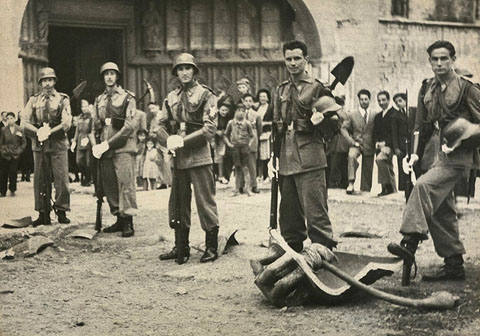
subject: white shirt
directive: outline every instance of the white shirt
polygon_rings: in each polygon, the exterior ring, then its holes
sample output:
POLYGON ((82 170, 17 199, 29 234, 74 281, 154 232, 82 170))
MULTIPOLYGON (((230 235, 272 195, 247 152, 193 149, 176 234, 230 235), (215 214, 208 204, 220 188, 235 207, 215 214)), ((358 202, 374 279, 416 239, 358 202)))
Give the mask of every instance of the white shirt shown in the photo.
POLYGON ((361 115, 366 121, 367 122, 368 122, 368 118, 370 114, 370 110, 369 106, 365 111, 361 106, 359 109, 359 111, 361 115), (366 118, 365 116, 366 114, 366 118))

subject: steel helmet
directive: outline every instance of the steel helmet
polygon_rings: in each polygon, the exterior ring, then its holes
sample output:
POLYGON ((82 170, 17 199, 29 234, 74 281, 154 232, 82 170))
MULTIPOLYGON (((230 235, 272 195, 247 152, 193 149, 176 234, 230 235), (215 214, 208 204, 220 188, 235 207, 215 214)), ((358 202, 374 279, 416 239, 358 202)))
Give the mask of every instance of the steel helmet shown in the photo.
POLYGON ((56 81, 57 79, 54 69, 49 67, 45 67, 45 68, 40 69, 38 75, 38 82, 39 84, 41 80, 47 78, 54 78, 56 81))
POLYGON ((442 136, 444 143, 446 143, 449 148, 455 148, 459 146, 462 141, 468 141, 468 145, 474 147, 480 146, 480 125, 471 123, 471 122, 463 118, 457 118, 445 126, 442 131, 442 136))
POLYGON ((195 59, 193 55, 186 53, 182 53, 176 57, 175 61, 172 68, 172 74, 173 76, 177 76, 176 70, 179 65, 188 65, 186 64, 193 66, 194 70, 194 74, 198 74, 199 70, 195 62, 195 59))
POLYGON ((100 74, 103 75, 104 72, 108 70, 113 70, 117 72, 119 76, 121 74, 119 69, 116 63, 112 62, 107 62, 101 66, 100 70, 100 74))
POLYGON ((317 112, 323 113, 330 112, 335 112, 343 108, 341 107, 343 106, 338 105, 333 97, 327 96, 322 96, 313 104, 313 108, 315 108, 317 112))

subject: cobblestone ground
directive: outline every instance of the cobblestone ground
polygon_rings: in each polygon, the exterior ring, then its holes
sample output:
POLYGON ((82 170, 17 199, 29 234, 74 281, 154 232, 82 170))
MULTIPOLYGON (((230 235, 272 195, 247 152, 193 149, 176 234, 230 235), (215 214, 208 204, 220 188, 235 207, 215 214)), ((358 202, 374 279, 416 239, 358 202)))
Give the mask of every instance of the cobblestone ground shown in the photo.
MULTIPOLYGON (((265 251, 261 244, 268 239, 269 201, 268 185, 263 185, 259 195, 231 197, 231 188, 219 185, 217 197, 222 234, 238 228, 237 239, 240 243, 212 264, 199 264, 200 252, 195 251, 187 264, 179 266, 173 262, 159 262, 158 255, 172 246, 173 232, 166 226, 168 190, 138 192, 139 213, 135 220, 135 237, 122 239, 118 234, 99 234, 92 240, 77 240, 66 236, 77 228, 92 227, 95 216, 95 202, 91 189, 72 184, 72 224, 17 230, 0 228, 0 246, 4 248, 22 239, 22 235, 45 234, 56 243, 32 258, 16 258, 10 261, 0 261, 0 335, 241 335, 480 335, 480 226, 480 203, 478 197, 468 206, 463 198, 458 201, 463 216, 460 220, 461 235, 467 250, 466 260, 467 280, 459 283, 447 282, 432 285, 424 283, 417 276, 410 287, 400 287, 400 273, 374 283, 376 288, 407 297, 423 298, 436 291, 446 290, 460 297, 460 306, 448 311, 428 311, 395 306, 360 293, 344 304, 335 306, 291 307, 280 309, 269 305, 254 284, 249 259, 265 251)), ((330 190, 329 209, 340 251, 385 256, 388 242, 400 240, 398 230, 404 205, 400 193, 380 200, 372 194, 346 196, 342 190, 330 190), (381 238, 338 238, 345 231, 367 231, 381 238)), ((1 221, 33 214, 32 184, 20 183, 17 196, 0 199, 1 221)), ((418 254, 419 274, 430 271, 442 263, 429 239, 421 245, 418 254)), ((204 238, 193 205, 191 245, 200 245, 204 238)), ((104 206, 104 225, 112 224, 113 220, 104 206)))

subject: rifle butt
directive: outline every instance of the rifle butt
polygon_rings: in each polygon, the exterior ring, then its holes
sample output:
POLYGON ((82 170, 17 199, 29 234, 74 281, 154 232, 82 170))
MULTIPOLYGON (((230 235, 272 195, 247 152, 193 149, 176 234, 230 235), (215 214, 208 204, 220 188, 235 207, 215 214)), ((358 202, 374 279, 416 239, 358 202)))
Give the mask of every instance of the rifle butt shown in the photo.
POLYGON ((410 285, 410 281, 412 264, 404 261, 402 271, 402 278, 401 285, 404 286, 408 286, 410 285))

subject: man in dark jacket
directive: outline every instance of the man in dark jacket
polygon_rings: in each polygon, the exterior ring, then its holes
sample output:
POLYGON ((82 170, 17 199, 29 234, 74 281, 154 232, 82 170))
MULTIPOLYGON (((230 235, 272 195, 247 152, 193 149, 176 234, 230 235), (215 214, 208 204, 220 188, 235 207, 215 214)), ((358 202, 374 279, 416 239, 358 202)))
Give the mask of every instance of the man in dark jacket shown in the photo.
POLYGON ((9 189, 13 197, 16 190, 17 171, 20 155, 25 148, 26 144, 26 138, 24 132, 22 132, 20 128, 15 122, 15 114, 12 112, 7 112, 7 126, 0 129, 0 197, 5 197, 7 188, 7 183, 9 179, 9 189))
POLYGON ((390 102, 390 94, 386 91, 382 91, 377 94, 378 104, 382 110, 375 116, 373 136, 376 148, 376 161, 378 169, 378 181, 382 186, 382 190, 377 196, 384 196, 396 192, 395 174, 393 170, 393 166, 392 159, 394 154, 393 149, 394 148, 393 141, 394 137, 393 132, 393 123, 396 116, 397 112, 394 108, 389 106, 390 102))

